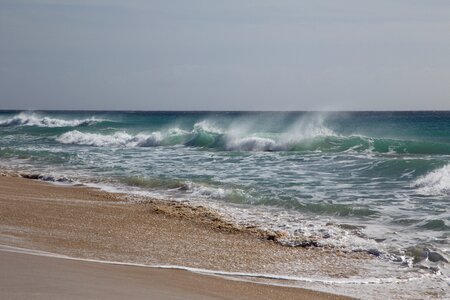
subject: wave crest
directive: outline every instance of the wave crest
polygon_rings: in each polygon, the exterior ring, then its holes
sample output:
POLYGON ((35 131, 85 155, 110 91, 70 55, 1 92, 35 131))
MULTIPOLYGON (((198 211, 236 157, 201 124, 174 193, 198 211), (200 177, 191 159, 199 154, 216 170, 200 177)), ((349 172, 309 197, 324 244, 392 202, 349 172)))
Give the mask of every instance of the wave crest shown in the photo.
POLYGON ((404 140, 356 135, 340 135, 325 126, 316 123, 292 127, 284 132, 258 132, 241 127, 230 127, 225 129, 219 128, 213 124, 206 121, 195 123, 190 130, 184 130, 176 127, 150 133, 141 133, 133 135, 123 131, 119 131, 109 135, 96 133, 82 132, 76 130, 65 133, 56 139, 60 142, 66 144, 74 144, 94 146, 129 147, 144 147, 182 145, 190 147, 198 147, 229 151, 286 151, 309 152, 344 153, 385 154, 393 155, 398 154, 450 154, 449 143, 412 140, 404 140))
POLYGON ((280 144, 273 140, 268 138, 264 138, 253 136, 255 137, 248 137, 240 139, 234 140, 229 141, 226 146, 227 150, 242 151, 279 151, 287 149, 284 144, 280 144))
POLYGON ((162 140, 162 136, 160 132, 156 132, 149 135, 139 134, 135 136, 128 134, 124 132, 118 132, 111 135, 105 135, 93 133, 85 133, 75 130, 63 134, 56 139, 59 142, 65 144, 72 144, 94 146, 100 147, 102 146, 125 147, 147 147, 156 146, 160 145, 162 140))
POLYGON ((418 179, 413 183, 413 187, 417 188, 419 194, 428 195, 450 195, 450 163, 448 165, 433 171, 418 179))
POLYGON ((91 118, 79 120, 78 119, 70 120, 59 119, 47 117, 42 117, 35 114, 21 113, 17 115, 5 120, 0 121, 0 125, 5 127, 10 126, 26 126, 49 127, 51 128, 56 127, 69 127, 86 126, 95 124, 99 122, 104 121, 99 119, 91 118))

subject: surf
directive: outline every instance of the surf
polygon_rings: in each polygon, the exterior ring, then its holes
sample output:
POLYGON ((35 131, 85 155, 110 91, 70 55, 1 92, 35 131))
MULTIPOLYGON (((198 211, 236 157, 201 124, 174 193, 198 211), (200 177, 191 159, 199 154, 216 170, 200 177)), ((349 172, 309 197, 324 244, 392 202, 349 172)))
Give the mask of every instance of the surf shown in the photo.
POLYGON ((49 116, 40 116, 35 113, 20 113, 16 115, 4 120, 0 120, 0 127, 25 126, 48 127, 48 128, 65 127, 70 127, 87 126, 96 124, 105 120, 93 117, 85 119, 73 119, 69 120, 47 117, 49 116))
POLYGON ((425 195, 445 195, 450 196, 450 164, 446 165, 433 171, 415 180, 411 187, 417 188, 417 193, 425 195))
POLYGON ((271 132, 245 132, 229 131, 225 129, 210 128, 200 123, 195 124, 191 130, 185 130, 175 127, 165 131, 141 132, 136 134, 128 133, 122 130, 107 134, 81 131, 77 130, 70 131, 58 136, 55 140, 63 144, 82 145, 100 147, 120 147, 135 148, 177 145, 215 150, 243 152, 279 152, 283 151, 298 152, 350 153, 383 154, 437 154, 446 155, 450 154, 450 144, 422 140, 410 140, 387 138, 371 137, 360 135, 344 135, 334 133, 330 128, 313 134, 301 135, 288 132, 275 133, 271 132))

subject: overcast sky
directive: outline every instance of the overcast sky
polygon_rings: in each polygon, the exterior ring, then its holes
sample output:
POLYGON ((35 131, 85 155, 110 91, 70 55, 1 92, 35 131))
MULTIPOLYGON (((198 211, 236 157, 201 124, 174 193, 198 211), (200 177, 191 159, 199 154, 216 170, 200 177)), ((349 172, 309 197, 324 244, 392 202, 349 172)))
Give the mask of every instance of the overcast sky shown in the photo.
POLYGON ((450 0, 377 0, 372 1, 350 0, 311 1, 221 0, 137 1, 65 0, 0 0, 0 109, 13 109, 192 110, 379 110, 450 109, 450 0))

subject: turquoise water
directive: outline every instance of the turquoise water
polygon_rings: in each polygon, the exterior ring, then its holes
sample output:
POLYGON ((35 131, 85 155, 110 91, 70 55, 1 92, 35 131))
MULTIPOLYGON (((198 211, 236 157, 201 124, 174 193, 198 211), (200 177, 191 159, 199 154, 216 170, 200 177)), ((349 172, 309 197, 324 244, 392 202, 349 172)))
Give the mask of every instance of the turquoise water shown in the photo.
POLYGON ((289 233, 284 243, 295 246, 300 245, 309 239, 322 246, 338 247, 352 251, 366 251, 382 257, 403 263, 428 264, 441 268, 446 266, 449 258, 450 214, 450 112, 385 112, 293 113, 267 112, 261 113, 231 112, 31 112, 0 112, 0 162, 3 168, 34 174, 41 179, 62 182, 78 182, 135 193, 144 193, 161 198, 196 201, 222 211, 239 223, 254 223, 268 229, 283 230, 289 233))

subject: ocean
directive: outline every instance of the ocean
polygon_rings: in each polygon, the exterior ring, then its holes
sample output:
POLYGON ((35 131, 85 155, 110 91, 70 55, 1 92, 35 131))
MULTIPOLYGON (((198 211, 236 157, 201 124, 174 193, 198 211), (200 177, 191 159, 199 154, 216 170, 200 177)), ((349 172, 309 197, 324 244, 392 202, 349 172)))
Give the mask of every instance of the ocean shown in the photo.
POLYGON ((83 184, 108 190, 200 204, 216 210, 235 223, 285 233, 279 242, 288 246, 310 246, 369 253, 381 260, 412 272, 417 269, 442 277, 449 282, 450 238, 450 112, 179 112, 25 111, 0 111, 0 168, 30 177, 62 184, 83 184))

